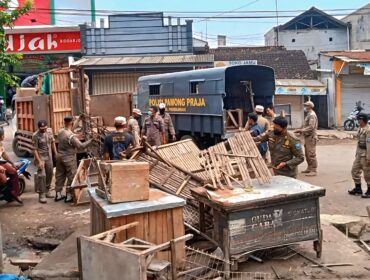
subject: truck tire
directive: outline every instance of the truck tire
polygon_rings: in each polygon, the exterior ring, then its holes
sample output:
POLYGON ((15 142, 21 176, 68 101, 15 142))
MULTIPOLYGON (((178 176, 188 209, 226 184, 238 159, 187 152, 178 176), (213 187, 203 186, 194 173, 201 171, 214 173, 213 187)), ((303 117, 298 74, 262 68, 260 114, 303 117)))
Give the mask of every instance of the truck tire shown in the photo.
POLYGON ((23 150, 20 150, 18 147, 18 141, 17 137, 14 137, 12 143, 12 147, 13 151, 15 154, 16 155, 21 158, 25 158, 30 156, 28 152, 23 150))

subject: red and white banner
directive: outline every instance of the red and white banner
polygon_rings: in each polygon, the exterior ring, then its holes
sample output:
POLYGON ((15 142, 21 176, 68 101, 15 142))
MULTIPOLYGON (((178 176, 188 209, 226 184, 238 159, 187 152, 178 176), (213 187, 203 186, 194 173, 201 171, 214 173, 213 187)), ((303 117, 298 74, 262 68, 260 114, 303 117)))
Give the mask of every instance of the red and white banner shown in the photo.
POLYGON ((76 32, 57 32, 43 33, 9 34, 6 35, 7 41, 7 45, 6 52, 13 53, 42 53, 65 52, 65 51, 72 52, 81 52, 81 45, 80 32, 76 32))

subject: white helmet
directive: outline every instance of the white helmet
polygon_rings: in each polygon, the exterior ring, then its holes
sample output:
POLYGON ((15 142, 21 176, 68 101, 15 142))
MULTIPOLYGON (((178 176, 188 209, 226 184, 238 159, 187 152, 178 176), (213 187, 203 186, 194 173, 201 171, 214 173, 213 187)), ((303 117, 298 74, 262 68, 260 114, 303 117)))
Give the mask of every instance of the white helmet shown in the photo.
POLYGON ((166 107, 165 103, 160 103, 159 105, 159 109, 165 109, 166 107))

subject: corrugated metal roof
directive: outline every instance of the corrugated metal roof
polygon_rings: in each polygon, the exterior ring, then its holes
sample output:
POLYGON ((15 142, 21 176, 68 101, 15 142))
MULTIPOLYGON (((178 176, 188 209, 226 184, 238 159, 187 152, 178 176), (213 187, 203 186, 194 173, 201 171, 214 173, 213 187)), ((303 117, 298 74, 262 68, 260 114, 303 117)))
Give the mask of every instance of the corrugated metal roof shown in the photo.
POLYGON ((322 52, 321 54, 326 56, 333 57, 346 62, 369 62, 370 60, 370 51, 361 50, 359 51, 336 51, 322 52))
POLYGON ((312 87, 325 87, 325 85, 321 82, 317 80, 313 80, 297 79, 276 79, 276 86, 293 86, 312 87))
POLYGON ((179 64, 214 63, 214 54, 205 54, 203 55, 174 55, 152 56, 112 56, 94 57, 84 57, 80 60, 72 64, 75 66, 93 66, 97 65, 104 66, 102 65, 110 66, 129 65, 133 65, 166 64, 179 64))

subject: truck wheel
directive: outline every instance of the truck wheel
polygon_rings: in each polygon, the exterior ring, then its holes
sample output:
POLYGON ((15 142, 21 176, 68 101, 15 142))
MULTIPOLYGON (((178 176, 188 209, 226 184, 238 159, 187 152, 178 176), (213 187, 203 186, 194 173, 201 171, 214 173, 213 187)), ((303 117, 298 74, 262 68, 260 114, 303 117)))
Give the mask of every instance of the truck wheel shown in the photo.
POLYGON ((12 148, 14 152, 17 156, 21 158, 25 158, 30 156, 28 152, 23 150, 20 150, 18 147, 18 142, 17 137, 14 137, 12 143, 12 148))

